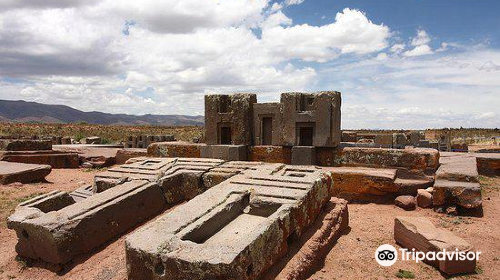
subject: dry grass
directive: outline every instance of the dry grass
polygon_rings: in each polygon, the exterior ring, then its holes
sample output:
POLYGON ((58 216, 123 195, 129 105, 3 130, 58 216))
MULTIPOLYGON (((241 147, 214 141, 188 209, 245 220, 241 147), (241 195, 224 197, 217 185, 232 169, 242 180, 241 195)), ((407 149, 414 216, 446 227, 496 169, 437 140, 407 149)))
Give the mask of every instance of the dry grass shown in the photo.
POLYGON ((49 136, 56 136, 71 137, 77 140, 86 137, 93 136, 97 136, 110 142, 118 142, 124 140, 126 136, 135 135, 174 135, 179 140, 190 141, 195 137, 202 137, 205 128, 201 126, 123 126, 80 124, 45 124, 13 123, 0 123, 0 136, 20 136, 29 137, 36 135, 40 137, 49 136))

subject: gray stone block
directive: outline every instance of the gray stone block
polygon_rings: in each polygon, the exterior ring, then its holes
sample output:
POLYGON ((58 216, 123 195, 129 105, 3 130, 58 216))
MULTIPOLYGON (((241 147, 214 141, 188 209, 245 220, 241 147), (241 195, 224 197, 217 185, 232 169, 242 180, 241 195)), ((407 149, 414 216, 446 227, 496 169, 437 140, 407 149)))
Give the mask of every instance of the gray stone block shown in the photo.
POLYGON ((245 171, 208 190, 204 193, 162 215, 157 219, 128 236, 126 240, 127 279, 257 279, 287 251, 287 241, 291 235, 300 236, 312 223, 331 195, 331 181, 328 174, 313 167, 286 166, 279 164, 265 164, 245 171))
POLYGON ((246 161, 248 157, 247 145, 208 145, 200 147, 200 154, 202 158, 211 158, 220 159, 228 161, 246 161))
POLYGON ((305 146, 296 146, 292 147, 292 165, 315 165, 316 163, 316 152, 315 147, 305 146))

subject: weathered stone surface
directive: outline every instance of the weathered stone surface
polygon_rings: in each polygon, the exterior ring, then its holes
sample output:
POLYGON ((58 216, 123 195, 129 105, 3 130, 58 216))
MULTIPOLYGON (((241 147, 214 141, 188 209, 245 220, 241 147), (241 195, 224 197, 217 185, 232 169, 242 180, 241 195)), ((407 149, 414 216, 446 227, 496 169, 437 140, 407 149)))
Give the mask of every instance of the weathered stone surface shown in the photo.
POLYGON ((8 220, 8 227, 15 230, 18 238, 16 249, 17 253, 21 256, 33 259, 40 259, 46 262, 57 264, 66 263, 79 254, 88 252, 112 238, 121 234, 143 221, 152 217, 164 208, 165 200, 159 185, 145 181, 136 180, 91 196, 76 203, 68 193, 54 193, 33 199, 18 206, 15 212, 8 220))
POLYGON ((427 176, 424 172, 417 170, 408 171, 404 169, 399 169, 397 175, 395 182, 395 184, 399 190, 397 194, 404 195, 409 195, 416 196, 419 189, 425 189, 432 186, 434 184, 434 180, 433 176, 427 176))
POLYGON ((3 161, 32 164, 40 164, 49 165, 53 168, 79 168, 79 161, 78 154, 74 153, 55 151, 50 151, 12 151, 0 152, 0 160, 3 161))
POLYGON ((393 140, 393 138, 391 134, 376 134, 375 136, 374 143, 380 147, 387 148, 392 148, 393 140))
POLYGON ((398 196, 394 201, 395 205, 407 211, 415 210, 416 208, 416 204, 415 197, 407 195, 402 195, 404 196, 398 196))
POLYGON ((341 136, 340 125, 341 113, 340 109, 341 105, 341 96, 340 92, 328 91, 309 94, 293 92, 289 93, 282 93, 281 98, 281 103, 283 107, 283 145, 288 146, 310 145, 318 147, 336 147, 340 144, 341 136), (302 139, 301 130, 303 128, 311 129, 311 144, 305 143, 310 141, 306 139, 302 139))
POLYGON ((440 159, 440 164, 439 168, 436 172, 436 180, 462 181, 463 182, 478 182, 478 172, 476 164, 476 160, 472 154, 462 154, 454 155, 444 154, 440 159))
POLYGON ((202 178, 205 189, 208 189, 226 180, 231 177, 240 173, 248 169, 254 169, 264 163, 260 162, 235 161, 227 162, 220 165, 216 166, 212 168, 207 172, 203 174, 202 178))
POLYGON ((332 168, 323 168, 323 169, 331 172, 333 181, 333 196, 347 199, 348 201, 367 202, 391 199, 397 193, 398 189, 394 184, 397 172, 397 169, 381 169, 361 167, 334 167, 332 168))
MULTIPOLYGON (((342 131, 341 142, 357 142, 357 132, 355 131, 342 131)), ((392 143, 392 137, 391 139, 391 145, 392 143)))
POLYGON ((111 168, 106 171, 97 174, 94 178, 94 193, 98 193, 120 184, 126 181, 137 180, 143 180, 151 182, 157 182, 165 173, 169 169, 174 165, 177 160, 176 158, 146 158, 134 163, 126 164, 111 168))
POLYGON ((79 154, 78 155, 79 161, 82 166, 86 163, 86 165, 92 168, 97 168, 108 167, 116 164, 116 157, 117 151, 121 148, 111 147, 104 147, 100 145, 97 147, 91 147, 94 145, 54 145, 53 148, 56 151, 75 153, 79 154))
POLYGON ((141 148, 126 148, 124 149, 119 149, 116 154, 116 164, 122 164, 126 163, 129 159, 133 158, 142 157, 146 157, 147 155, 147 149, 141 148))
POLYGON ((283 134, 283 117, 282 113, 283 107, 281 103, 257 103, 253 105, 253 113, 254 145, 273 145, 277 146, 282 144, 283 142, 282 138, 283 134), (266 120, 268 121, 266 124, 266 120))
POLYGON ((438 206, 447 205, 457 205, 466 208, 476 208, 481 206, 482 202, 481 187, 479 183, 471 182, 464 182, 441 180, 437 179, 433 187, 433 205, 438 206))
POLYGON ((417 205, 422 208, 427 208, 431 207, 433 203, 432 198, 433 200, 433 197, 431 193, 423 189, 419 189, 417 195, 416 199, 417 201, 417 205))
POLYGON ((83 186, 70 193, 70 195, 76 203, 91 196, 94 194, 93 189, 93 185, 86 185, 84 186, 83 186))
POLYGON ((315 148, 316 152, 316 164, 319 166, 325 166, 330 167, 335 166, 337 158, 338 158, 339 154, 338 150, 340 149, 339 147, 335 148, 323 147, 317 147, 315 148))
POLYGON ((192 143, 186 142, 176 141, 174 142, 162 142, 154 143, 148 146, 148 156, 153 157, 175 157, 196 158, 200 158, 201 154, 200 150, 202 146, 205 146, 205 144, 199 143, 192 143))
MULTIPOLYGON (((323 261, 330 249, 342 234, 348 227, 349 222, 347 201, 333 197, 324 207, 323 211, 313 224, 300 239, 298 243, 292 243, 291 246, 297 253, 289 259, 280 260, 280 264, 287 261, 282 270, 273 279, 308 279, 323 261), (294 247, 298 247, 296 250, 294 247)), ((272 277, 266 277, 263 279, 269 279, 272 277)))
POLYGON ((26 164, 22 163, 17 163, 0 161, 0 184, 9 184, 14 182, 27 183, 41 181, 51 172, 51 167, 48 165, 26 164))
MULTIPOLYGON (((425 253, 430 252, 438 252, 445 249, 448 252, 454 252, 457 248, 459 252, 473 252, 473 246, 463 239, 446 230, 435 228, 433 224, 426 218, 420 217, 398 217, 395 219, 394 234, 395 241, 400 245, 410 250, 414 249, 425 253)), ((427 259, 424 261, 436 267, 441 271, 450 275, 462 273, 469 273, 475 271, 476 264, 476 260, 470 261, 466 260, 462 261, 448 259, 441 261, 431 261, 427 259)))
POLYGON ((316 163, 316 152, 315 147, 309 146, 293 146, 292 149, 292 160, 291 164, 296 165, 315 165, 316 163))
POLYGON ((299 237, 316 218, 322 207, 330 198, 331 178, 325 173, 310 167, 276 165, 263 165, 254 170, 247 170, 208 190, 204 193, 162 215, 153 222, 141 228, 126 238, 126 252, 128 279, 256 279, 287 252, 287 239, 293 234, 299 237))
POLYGON ((363 148, 347 147, 338 151, 339 155, 337 159, 336 165, 351 166, 359 166, 374 167, 378 168, 383 167, 396 167, 421 170, 435 170, 439 164, 439 152, 433 149, 418 148, 408 149, 391 149, 369 148, 363 148))
POLYGON ((407 144, 407 139, 405 134, 403 133, 394 133, 393 136, 393 148, 397 148, 400 149, 404 148, 407 144))
POLYGON ((186 200, 188 200, 205 191, 207 187, 212 186, 209 184, 204 184, 203 179, 204 174, 221 165, 224 161, 217 159, 205 159, 183 158, 179 158, 174 161, 168 169, 164 171, 162 176, 159 180, 159 183, 162 188, 167 204, 174 204, 186 200))
POLYGON ((410 195, 414 196, 416 195, 418 190, 421 189, 425 189, 433 185, 434 181, 433 179, 429 178, 408 179, 404 178, 397 178, 394 183, 398 189, 398 194, 405 195, 410 195))
POLYGON ((243 145, 208 145, 200 147, 200 154, 202 158, 211 158, 220 159, 228 161, 247 161, 248 156, 247 146, 243 145))
POLYGON ((271 163, 278 163, 291 164, 291 147, 279 146, 250 146, 249 149, 249 161, 255 161, 271 163))
POLYGON ((0 150, 11 151, 31 151, 48 150, 52 150, 52 142, 48 140, 22 140, 4 139, 0 139, 0 150))
POLYGON ((489 176, 500 176, 500 153, 477 153, 479 154, 475 154, 476 158, 476 162, 478 171, 479 174, 489 176))
POLYGON ((239 94, 226 95, 210 94, 205 96, 205 129, 206 143, 212 145, 222 144, 243 145, 252 145, 253 139, 253 105, 258 102, 256 94, 248 93, 237 93, 239 94))

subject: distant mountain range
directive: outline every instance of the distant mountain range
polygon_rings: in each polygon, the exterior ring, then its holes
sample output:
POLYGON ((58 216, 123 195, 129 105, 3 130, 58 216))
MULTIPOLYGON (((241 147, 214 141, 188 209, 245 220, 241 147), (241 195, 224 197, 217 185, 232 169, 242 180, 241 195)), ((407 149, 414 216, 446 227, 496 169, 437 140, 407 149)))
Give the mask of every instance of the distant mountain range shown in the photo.
POLYGON ((0 100, 0 122, 20 122, 53 123, 72 123, 85 122, 91 124, 116 125, 171 125, 175 126, 188 125, 204 125, 204 116, 168 115, 153 115, 149 114, 140 116, 124 114, 114 114, 98 112, 94 111, 90 112, 85 112, 63 105, 50 105, 33 102, 20 101, 0 100))

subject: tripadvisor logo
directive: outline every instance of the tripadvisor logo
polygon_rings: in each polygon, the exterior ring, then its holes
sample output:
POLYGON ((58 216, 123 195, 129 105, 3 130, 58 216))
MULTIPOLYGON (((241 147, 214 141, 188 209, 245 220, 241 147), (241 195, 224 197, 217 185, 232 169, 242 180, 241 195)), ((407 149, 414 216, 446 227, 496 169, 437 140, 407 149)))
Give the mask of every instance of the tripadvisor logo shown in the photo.
POLYGON ((397 251, 393 246, 388 244, 385 244, 378 247, 375 253, 375 258, 378 263, 382 266, 391 266, 397 261, 398 257, 397 258, 398 255, 397 251))
MULTIPOLYGON (((399 249, 401 256, 401 260, 412 260, 418 263, 425 260, 432 261, 443 261, 447 260, 456 261, 462 261, 469 260, 467 261, 479 260, 480 251, 474 252, 470 251, 448 250, 444 249, 441 251, 433 252, 435 251, 423 252, 413 249, 410 251, 405 248, 399 249)), ((388 244, 385 244, 378 247, 375 253, 375 258, 378 264, 382 266, 392 266, 398 259, 398 252, 393 246, 388 244)))

